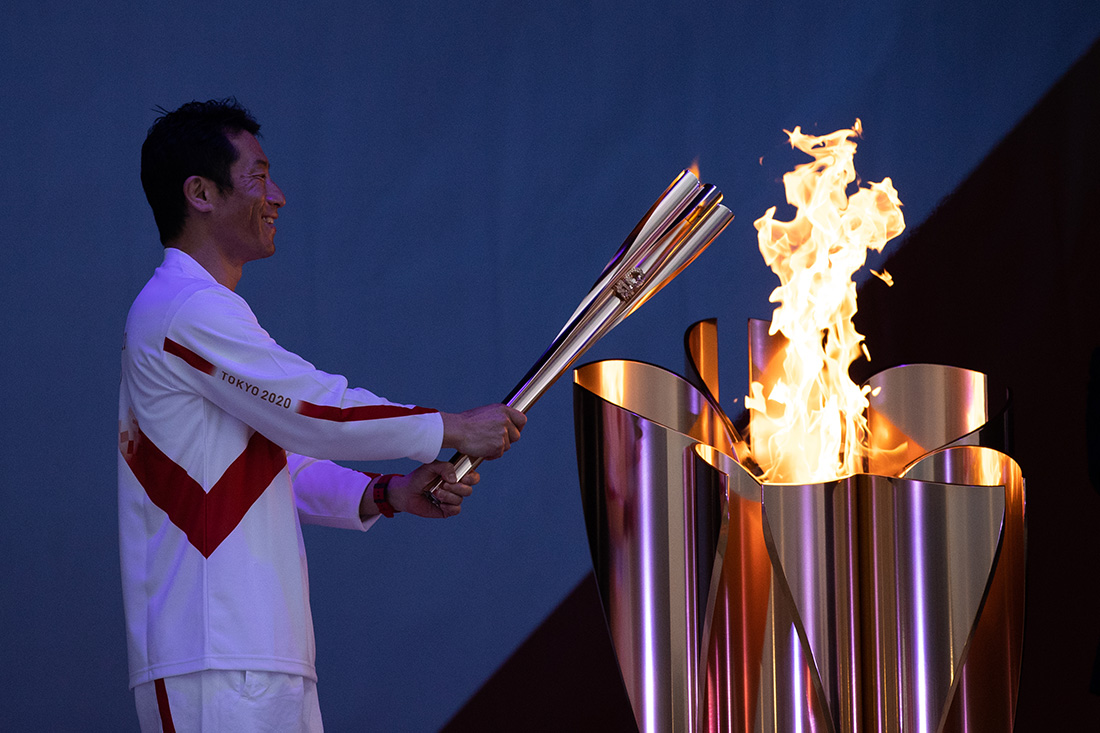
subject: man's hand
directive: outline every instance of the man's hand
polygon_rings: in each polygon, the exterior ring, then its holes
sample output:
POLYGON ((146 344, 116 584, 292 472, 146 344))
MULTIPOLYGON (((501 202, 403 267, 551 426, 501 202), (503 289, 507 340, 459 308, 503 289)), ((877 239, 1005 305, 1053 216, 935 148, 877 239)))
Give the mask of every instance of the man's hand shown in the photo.
POLYGON ((520 437, 520 433, 527 420, 526 414, 502 404, 493 404, 458 413, 442 413, 444 429, 443 447, 456 450, 473 458, 492 459, 499 458, 520 437))
MULTIPOLYGON (((387 492, 389 504, 397 511, 432 518, 451 517, 460 513, 462 500, 472 495, 472 487, 479 482, 480 476, 476 471, 470 471, 460 480, 456 480, 454 465, 442 460, 421 466, 405 476, 394 476, 390 481, 387 492), (439 476, 443 481, 433 493, 439 505, 434 504, 423 490, 439 476)), ((361 500, 360 515, 365 517, 380 513, 374 501, 369 485, 361 500)))

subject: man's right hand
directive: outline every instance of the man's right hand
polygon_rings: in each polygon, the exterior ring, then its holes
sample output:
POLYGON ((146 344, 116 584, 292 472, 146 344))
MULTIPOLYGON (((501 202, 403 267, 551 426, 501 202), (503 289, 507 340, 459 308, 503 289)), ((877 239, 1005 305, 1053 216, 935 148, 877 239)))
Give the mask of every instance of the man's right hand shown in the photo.
POLYGON ((526 414, 502 404, 492 404, 459 413, 441 413, 444 427, 443 447, 456 450, 472 458, 492 459, 499 458, 516 441, 520 438, 520 433, 527 420, 526 414))

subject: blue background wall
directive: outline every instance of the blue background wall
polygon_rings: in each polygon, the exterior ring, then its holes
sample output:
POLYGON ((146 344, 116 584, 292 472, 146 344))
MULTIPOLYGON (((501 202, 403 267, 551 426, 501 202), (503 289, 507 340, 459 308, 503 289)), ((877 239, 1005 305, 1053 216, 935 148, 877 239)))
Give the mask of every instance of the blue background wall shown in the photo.
MULTIPOLYGON (((118 350, 128 304, 160 261, 161 251, 138 178, 138 150, 156 106, 236 94, 260 119, 274 176, 287 195, 274 258, 248 266, 239 289, 275 338, 315 363, 393 399, 457 410, 502 398, 544 349, 639 217, 680 170, 698 158, 704 180, 720 186, 737 219, 696 264, 584 358, 630 357, 681 370, 681 331, 700 317, 720 318, 724 402, 731 413, 745 385, 744 319, 767 316, 773 279, 756 250, 752 221, 783 198, 779 175, 800 160, 785 145, 784 127, 825 133, 862 119, 866 133, 855 162, 865 181, 892 176, 913 228, 949 193, 1100 33, 1100 5, 1066 0, 1037 3, 880 2, 871 7, 806 3, 457 3, 190 3, 70 2, 55 6, 17 0, 0 15, 0 384, 4 384, 0 595, 4 729, 136 730, 126 671, 117 553, 115 471, 118 350)), ((441 523, 400 516, 365 535, 307 528, 322 705, 330 730, 433 730, 446 721, 589 569, 574 460, 570 390, 563 381, 534 408, 524 438, 504 459, 483 467, 483 483, 458 520, 441 523)))

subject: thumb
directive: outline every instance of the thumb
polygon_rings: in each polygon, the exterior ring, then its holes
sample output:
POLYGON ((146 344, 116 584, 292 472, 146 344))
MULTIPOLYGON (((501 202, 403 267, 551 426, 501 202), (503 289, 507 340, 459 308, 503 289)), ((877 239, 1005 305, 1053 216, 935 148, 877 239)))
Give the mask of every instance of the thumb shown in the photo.
POLYGON ((454 464, 444 461, 436 461, 429 465, 430 470, 445 483, 457 483, 458 479, 454 464))

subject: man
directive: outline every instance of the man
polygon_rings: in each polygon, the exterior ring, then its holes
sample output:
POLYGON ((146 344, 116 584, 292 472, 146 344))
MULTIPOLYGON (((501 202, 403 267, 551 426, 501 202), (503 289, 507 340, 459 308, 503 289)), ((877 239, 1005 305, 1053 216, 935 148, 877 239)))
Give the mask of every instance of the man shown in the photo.
POLYGON ((434 460, 442 447, 485 458, 499 458, 520 435, 526 416, 500 404, 456 414, 388 402, 281 349, 259 325, 245 301, 234 292, 245 263, 273 255, 277 216, 285 201, 256 136, 260 125, 234 100, 189 103, 156 119, 142 148, 142 181, 165 248, 165 259, 135 301, 128 316, 122 356, 119 473, 120 548, 130 670, 142 730, 321 730, 315 685, 314 646, 301 522, 365 530, 381 516, 403 511, 429 517, 455 516, 479 479, 475 472, 458 481, 450 464, 434 460), (425 463, 406 476, 366 476, 325 459, 369 460, 410 457, 425 463), (423 490, 439 476, 443 483, 429 496, 423 490))

